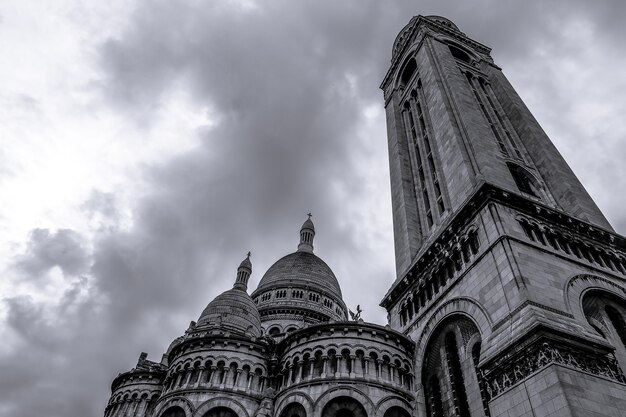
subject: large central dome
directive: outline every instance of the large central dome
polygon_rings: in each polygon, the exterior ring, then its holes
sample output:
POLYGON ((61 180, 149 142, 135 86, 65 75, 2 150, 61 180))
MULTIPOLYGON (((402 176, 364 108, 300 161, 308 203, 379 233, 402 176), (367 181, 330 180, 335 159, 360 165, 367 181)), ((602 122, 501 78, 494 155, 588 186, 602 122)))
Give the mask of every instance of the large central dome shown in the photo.
POLYGON ((262 278, 257 288, 251 296, 258 308, 263 326, 270 334, 285 333, 307 324, 331 321, 347 320, 347 310, 342 298, 341 288, 336 277, 328 265, 321 259, 313 253, 313 239, 316 231, 310 217, 303 225, 300 232, 300 243, 297 251, 285 256, 272 265, 262 278))
POLYGON ((279 286, 308 287, 319 289, 341 299, 342 295, 340 287, 336 277, 330 268, 324 261, 314 254, 302 251, 298 251, 285 256, 272 265, 265 274, 261 280, 254 294, 261 291, 279 286))

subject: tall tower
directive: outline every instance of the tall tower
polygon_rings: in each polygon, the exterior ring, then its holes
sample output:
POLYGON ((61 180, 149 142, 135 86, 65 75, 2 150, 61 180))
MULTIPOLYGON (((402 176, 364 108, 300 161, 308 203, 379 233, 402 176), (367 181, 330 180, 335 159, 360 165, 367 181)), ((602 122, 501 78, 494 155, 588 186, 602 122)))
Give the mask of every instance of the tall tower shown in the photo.
POLYGON ((617 235, 491 57, 489 48, 467 37, 453 22, 438 16, 413 17, 394 40, 391 65, 381 85, 384 92, 388 131, 397 279, 380 304, 388 310, 390 326, 417 341, 415 360, 418 416, 557 416, 623 415, 626 406, 626 300, 626 239, 617 235))

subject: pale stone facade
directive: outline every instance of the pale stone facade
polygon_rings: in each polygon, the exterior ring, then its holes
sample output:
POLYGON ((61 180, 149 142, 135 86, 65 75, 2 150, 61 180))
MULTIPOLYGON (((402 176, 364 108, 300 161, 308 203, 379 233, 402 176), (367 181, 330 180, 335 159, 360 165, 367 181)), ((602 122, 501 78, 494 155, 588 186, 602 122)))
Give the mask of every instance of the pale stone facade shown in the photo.
POLYGON ((302 226, 298 250, 278 260, 265 274, 251 297, 246 291, 252 265, 247 257, 238 269, 234 287, 220 295, 207 305, 197 322, 192 322, 185 334, 173 342, 159 363, 150 362, 143 353, 135 369, 119 375, 113 382, 111 399, 105 411, 105 417, 278 416, 335 416, 347 411, 357 416, 409 417, 414 407, 414 342, 391 328, 356 320, 348 321, 348 314, 337 279, 328 265, 313 253, 314 225, 309 218, 302 226))
POLYGON ((489 48, 467 37, 449 20, 436 16, 415 16, 394 41, 391 66, 382 84, 387 114, 397 277, 381 304, 390 313, 387 327, 349 319, 339 284, 331 269, 313 253, 314 226, 310 219, 303 224, 297 251, 280 259, 268 270, 251 296, 246 290, 252 267, 248 258, 239 267, 233 288, 218 296, 180 338, 174 341, 158 364, 141 355, 136 368, 115 378, 105 417, 191 417, 274 416, 279 417, 626 416, 626 238, 617 235, 490 56, 489 48))

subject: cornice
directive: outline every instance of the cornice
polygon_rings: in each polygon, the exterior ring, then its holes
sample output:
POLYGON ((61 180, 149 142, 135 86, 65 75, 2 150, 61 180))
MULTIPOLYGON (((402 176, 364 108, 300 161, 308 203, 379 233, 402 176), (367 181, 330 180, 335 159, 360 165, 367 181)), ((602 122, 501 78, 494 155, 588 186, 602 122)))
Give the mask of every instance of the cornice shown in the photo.
POLYGON ((459 234, 464 228, 468 226, 476 214, 490 202, 494 202, 513 208, 521 213, 544 220, 558 227, 567 228, 571 233, 609 246, 622 252, 626 251, 626 238, 613 232, 574 217, 559 210, 488 183, 483 182, 456 213, 452 214, 448 220, 421 250, 410 267, 394 282, 380 304, 384 308, 388 309, 393 305, 404 295, 406 290, 414 284, 424 272, 444 255, 443 250, 449 241, 459 234))
POLYGON ((374 335, 381 334, 384 338, 388 339, 392 338, 402 345, 407 352, 412 355, 415 348, 415 344, 410 338, 403 334, 386 326, 361 321, 357 322, 351 321, 340 321, 336 322, 331 322, 314 325, 299 329, 288 334, 278 345, 278 351, 283 352, 288 349, 293 344, 299 344, 303 338, 313 338, 323 335, 321 333, 331 331, 337 338, 352 331, 360 334, 367 332, 374 335))
POLYGON ((193 348, 195 345, 201 349, 206 348, 214 349, 219 345, 226 347, 230 346, 236 348, 247 347, 248 350, 256 351, 263 356, 267 352, 269 345, 264 338, 246 337, 241 335, 224 332, 221 334, 211 333, 200 331, 188 332, 184 337, 168 354, 168 363, 172 363, 175 357, 185 353, 185 348, 193 348))
POLYGON ((111 383, 111 391, 113 392, 122 386, 127 381, 137 381, 136 384, 151 384, 159 387, 163 380, 166 374, 166 368, 155 370, 138 370, 134 368, 128 371, 118 374, 111 383))

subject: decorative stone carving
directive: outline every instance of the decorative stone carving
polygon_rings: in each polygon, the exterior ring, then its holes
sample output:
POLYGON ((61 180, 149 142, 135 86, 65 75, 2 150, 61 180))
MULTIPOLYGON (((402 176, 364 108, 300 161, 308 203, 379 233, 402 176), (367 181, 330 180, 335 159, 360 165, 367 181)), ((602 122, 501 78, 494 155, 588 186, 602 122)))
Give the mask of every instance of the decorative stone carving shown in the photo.
POLYGON ((563 344, 555 341, 542 339, 527 347, 518 355, 514 357, 505 357, 493 364, 487 369, 478 369, 478 377, 484 381, 487 394, 489 400, 529 377, 549 364, 560 364, 577 370, 611 379, 626 384, 626 378, 617 364, 616 360, 610 355, 599 352, 585 351, 579 348, 563 344))

